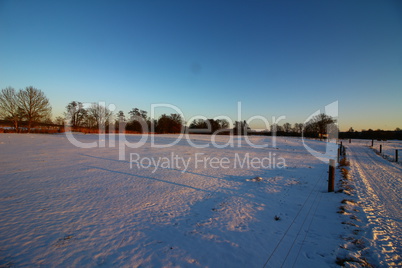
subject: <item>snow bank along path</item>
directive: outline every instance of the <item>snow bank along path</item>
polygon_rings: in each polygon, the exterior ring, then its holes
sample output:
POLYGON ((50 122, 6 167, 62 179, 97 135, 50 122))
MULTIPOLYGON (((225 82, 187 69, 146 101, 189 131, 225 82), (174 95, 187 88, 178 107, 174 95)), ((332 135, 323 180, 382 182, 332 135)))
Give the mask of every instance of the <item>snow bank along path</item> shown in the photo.
MULTIPOLYGON (((135 149, 127 148, 126 161, 119 161, 118 147, 83 149, 75 147, 62 135, 33 135, 1 134, 0 142, 0 266, 91 267, 101 266, 110 267, 268 267, 335 267, 336 251, 343 242, 341 236, 346 232, 337 211, 342 198, 342 194, 328 193, 326 184, 328 165, 321 162, 307 152, 299 139, 279 138, 275 147, 270 137, 250 137, 254 144, 270 143, 268 148, 251 148, 242 137, 235 137, 235 142, 241 142, 242 146, 219 148, 211 147, 200 149, 192 148, 186 139, 169 148, 153 148, 148 140, 144 146, 135 149), (281 169, 246 166, 242 168, 232 166, 237 157, 242 160, 248 154, 250 159, 260 159, 270 156, 278 161, 280 156, 286 160, 286 167, 281 169), (157 168, 144 159, 142 168, 135 165, 130 168, 129 153, 135 153, 139 158, 156 160, 160 157, 191 160, 184 173, 183 162, 179 161, 173 166, 161 166, 157 168), (202 162, 195 164, 195 154, 209 158, 224 159, 232 163, 219 168, 205 168, 202 162), (262 181, 249 180, 257 176, 261 177, 262 181)), ((176 140, 176 135, 157 135, 154 140, 158 144, 166 144, 176 140)), ((205 144, 211 143, 209 135, 191 135, 192 143, 205 144)), ((76 134, 77 139, 87 143, 99 140, 99 136, 76 134)), ((316 150, 325 151, 325 143, 317 141, 308 141, 309 145, 316 150)), ((126 139, 133 143, 139 141, 141 137, 136 135, 128 135, 126 139)), ((217 137, 217 143, 223 145, 227 142, 228 136, 217 137)))
POLYGON ((348 155, 350 156, 352 170, 357 193, 362 202, 362 206, 367 216, 374 238, 373 245, 376 250, 383 265, 388 266, 402 267, 402 168, 400 164, 393 163, 379 156, 363 142, 353 141, 352 144, 347 144, 349 151, 348 155))

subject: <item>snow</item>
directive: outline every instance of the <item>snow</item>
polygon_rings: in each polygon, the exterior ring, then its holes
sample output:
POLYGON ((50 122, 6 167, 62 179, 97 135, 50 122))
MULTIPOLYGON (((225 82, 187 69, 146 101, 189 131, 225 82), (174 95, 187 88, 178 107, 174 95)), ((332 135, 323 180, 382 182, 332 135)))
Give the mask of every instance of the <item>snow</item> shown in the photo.
MULTIPOLYGON (((55 266, 183 267, 337 267, 335 261, 346 236, 351 233, 351 227, 341 224, 345 216, 336 213, 345 194, 327 192, 328 165, 308 153, 299 138, 250 137, 252 144, 269 146, 264 148, 253 148, 244 137, 217 136, 215 142, 222 148, 216 148, 208 135, 191 135, 180 140, 173 146, 166 146, 177 140, 178 135, 157 135, 137 148, 125 147, 124 160, 120 160, 119 136, 74 134, 75 138, 84 143, 96 142, 100 147, 83 149, 75 146, 64 135, 0 134, 0 266, 55 266), (196 148, 191 144, 196 144, 206 148, 196 148)), ((307 145, 324 154, 327 143, 308 139, 307 145)), ((141 135, 128 135, 124 138, 132 145, 141 141, 141 135)), ((393 233, 392 242, 394 238, 401 233, 393 233)), ((401 197, 396 192, 394 198, 401 197)))
MULTIPOLYGON (((397 163, 389 161, 374 153, 374 151, 362 142, 355 141, 348 145, 351 162, 351 170, 356 191, 367 219, 367 228, 370 232, 372 237, 372 252, 377 255, 381 266, 388 267, 402 267, 402 197, 401 193, 402 187, 402 166, 397 163)), ((392 143, 388 143, 388 147, 402 146, 401 142, 393 141, 392 143)))
POLYGON ((396 155, 395 150, 398 150, 398 163, 402 163, 402 144, 400 141, 394 140, 378 141, 374 141, 373 149, 377 151, 379 153, 380 148, 380 144, 382 146, 382 150, 381 155, 385 158, 391 161, 395 162, 396 158, 396 155))

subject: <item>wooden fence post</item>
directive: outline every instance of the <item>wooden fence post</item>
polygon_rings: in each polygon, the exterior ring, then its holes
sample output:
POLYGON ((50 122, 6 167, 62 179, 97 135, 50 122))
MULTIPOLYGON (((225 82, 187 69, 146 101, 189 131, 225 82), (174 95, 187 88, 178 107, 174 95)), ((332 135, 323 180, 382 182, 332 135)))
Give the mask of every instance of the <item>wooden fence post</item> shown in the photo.
POLYGON ((398 149, 396 149, 395 152, 395 162, 398 162, 398 149))
POLYGON ((334 159, 330 159, 329 164, 329 168, 328 185, 328 192, 333 192, 334 190, 335 172, 335 161, 334 159))
POLYGON ((371 147, 373 147, 374 143, 374 140, 372 139, 371 147))
POLYGON ((337 152, 337 163, 341 162, 340 161, 340 149, 341 151, 340 147, 338 147, 337 152))
POLYGON ((379 152, 381 155, 382 151, 382 145, 380 145, 380 149, 379 152))

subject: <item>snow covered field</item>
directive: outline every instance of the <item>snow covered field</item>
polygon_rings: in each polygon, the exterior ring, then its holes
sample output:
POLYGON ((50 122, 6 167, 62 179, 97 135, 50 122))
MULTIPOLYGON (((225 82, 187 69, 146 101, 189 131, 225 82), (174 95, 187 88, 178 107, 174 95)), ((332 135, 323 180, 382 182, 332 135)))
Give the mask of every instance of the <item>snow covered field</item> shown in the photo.
POLYGON ((374 141, 374 145, 373 148, 378 151, 380 150, 379 146, 382 145, 382 155, 386 158, 391 161, 395 161, 395 150, 398 150, 398 163, 402 163, 402 142, 400 141, 392 140, 388 140, 386 141, 374 141))
MULTIPOLYGON (((270 137, 249 137, 254 145, 268 144, 268 148, 254 148, 242 137, 235 137, 232 146, 227 146, 229 137, 220 135, 215 142, 220 148, 213 146, 209 136, 195 135, 182 139, 173 147, 157 148, 177 140, 177 135, 157 135, 153 142, 150 138, 139 148, 125 148, 124 160, 119 160, 118 138, 106 136, 74 134, 78 140, 87 144, 91 142, 104 143, 106 147, 83 149, 72 145, 65 135, 0 134, 0 266, 52 266, 185 267, 337 267, 335 261, 340 252, 340 245, 346 242, 341 238, 350 235, 351 227, 341 224, 345 216, 336 213, 345 194, 327 193, 327 176, 328 165, 320 161, 307 152, 300 139, 279 137, 274 140, 270 137), (198 144, 207 148, 196 148, 190 144, 198 144)), ((308 145, 318 151, 325 152, 325 142, 309 140, 308 145)), ((132 144, 140 141, 141 135, 127 135, 126 139, 132 144)))

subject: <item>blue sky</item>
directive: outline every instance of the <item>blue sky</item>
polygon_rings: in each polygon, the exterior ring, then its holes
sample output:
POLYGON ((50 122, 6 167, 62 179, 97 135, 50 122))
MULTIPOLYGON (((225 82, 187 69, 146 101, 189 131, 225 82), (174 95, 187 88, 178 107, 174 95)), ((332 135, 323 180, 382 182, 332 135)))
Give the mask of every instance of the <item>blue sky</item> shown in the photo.
MULTIPOLYGON (((402 1, 177 1, 0 1, 0 88, 11 86, 18 89, 31 85, 45 92, 53 107, 53 116, 62 115, 66 105, 73 100, 84 102, 106 101, 126 113, 134 107, 149 111, 151 103, 167 103, 180 107, 187 119, 195 115, 210 117, 225 115, 237 120, 237 102, 242 102, 242 119, 246 120, 255 115, 261 115, 271 121, 271 117, 287 116, 280 123, 304 122, 310 114, 335 101, 339 101, 339 123, 341 130, 354 129, 394 129, 402 125, 402 1)), ((264 127, 256 121, 251 125, 256 128, 264 127)), ((158 114, 170 110, 156 110, 158 114)))

